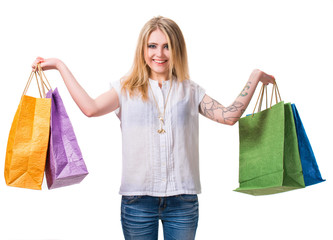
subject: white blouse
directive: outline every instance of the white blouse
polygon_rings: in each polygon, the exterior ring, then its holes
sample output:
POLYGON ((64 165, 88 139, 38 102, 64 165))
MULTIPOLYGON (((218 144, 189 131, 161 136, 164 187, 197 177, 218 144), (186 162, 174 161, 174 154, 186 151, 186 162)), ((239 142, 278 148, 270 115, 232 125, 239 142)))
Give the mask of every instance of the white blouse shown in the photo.
POLYGON ((201 189, 199 171, 198 120, 199 110, 199 105, 205 94, 205 90, 191 80, 186 80, 181 83, 174 78, 168 102, 165 103, 170 87, 170 81, 164 81, 160 89, 157 81, 149 79, 153 93, 162 114, 166 103, 163 129, 167 132, 160 134, 156 131, 160 129, 159 113, 150 88, 149 89, 149 100, 146 102, 142 101, 140 97, 134 97, 130 98, 128 93, 125 94, 121 92, 121 84, 120 80, 111 83, 111 88, 113 87, 118 94, 120 107, 116 110, 116 114, 120 120, 121 124, 122 138, 122 178, 120 190, 120 195, 146 195, 163 197, 181 194, 196 194, 201 193, 201 189))

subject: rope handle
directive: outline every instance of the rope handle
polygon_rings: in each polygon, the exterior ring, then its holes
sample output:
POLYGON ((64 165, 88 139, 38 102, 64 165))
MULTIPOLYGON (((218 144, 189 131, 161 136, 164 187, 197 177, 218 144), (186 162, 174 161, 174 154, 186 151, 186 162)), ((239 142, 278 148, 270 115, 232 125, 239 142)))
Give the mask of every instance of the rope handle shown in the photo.
POLYGON ((38 69, 38 73, 42 82, 48 91, 51 89, 52 89, 52 88, 44 72, 41 67, 41 65, 39 62, 37 65, 38 69), (43 75, 48 85, 48 86, 46 85, 44 80, 43 79, 42 75, 43 75))
MULTIPOLYGON (((255 110, 258 104, 258 113, 259 112, 261 111, 262 103, 265 94, 266 92, 266 110, 268 107, 268 102, 267 97, 268 99, 267 89, 267 85, 262 84, 262 86, 260 90, 259 95, 256 102, 252 115, 253 118, 255 111, 255 110), (258 103, 259 101, 259 106, 258 103)), ((282 99, 277 85, 276 82, 273 85, 270 104, 270 108, 271 110, 273 99, 274 94, 275 96, 275 98, 276 104, 281 101, 282 101, 282 99)))
POLYGON ((35 75, 36 80, 39 92, 41 98, 45 98, 46 97, 45 88, 46 88, 48 92, 52 88, 43 71, 40 65, 40 63, 37 64, 37 69, 36 71, 32 70, 26 85, 22 94, 22 96, 26 94, 33 78, 33 75, 35 75), (44 80, 42 75, 44 75, 44 77, 48 85, 48 87, 46 84, 44 80), (38 72, 39 78, 38 80, 37 74, 38 72), (42 93, 41 91, 42 88, 42 93))

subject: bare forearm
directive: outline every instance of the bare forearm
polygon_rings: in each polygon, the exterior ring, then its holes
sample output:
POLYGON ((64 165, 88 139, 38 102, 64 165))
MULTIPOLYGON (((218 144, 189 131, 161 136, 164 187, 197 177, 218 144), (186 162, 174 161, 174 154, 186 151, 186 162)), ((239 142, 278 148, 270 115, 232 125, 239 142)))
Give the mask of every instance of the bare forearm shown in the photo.
POLYGON ((245 86, 241 92, 230 106, 226 107, 210 97, 206 95, 202 101, 200 105, 200 112, 205 116, 217 122, 225 124, 232 125, 236 123, 240 118, 245 111, 253 95, 258 84, 259 80, 261 76, 261 71, 255 69, 250 76, 245 86))
POLYGON ((257 86, 259 82, 260 75, 260 71, 253 71, 249 78, 249 79, 246 84, 242 91, 238 96, 231 106, 227 107, 231 110, 224 115, 227 117, 229 117, 238 121, 247 108, 252 98, 257 86), (234 106, 238 107, 237 108, 236 110, 233 106, 234 106))
POLYGON ((94 99, 92 99, 77 81, 71 72, 68 68, 60 59, 57 65, 57 68, 60 73, 69 92, 75 102, 81 110, 86 116, 91 116, 95 108, 96 108, 94 99))
POLYGON ((89 117, 94 117, 101 116, 116 110, 119 106, 118 94, 114 88, 110 89, 99 96, 95 99, 92 99, 77 81, 66 65, 60 60, 56 58, 51 58, 45 59, 38 56, 32 65, 33 72, 37 70, 37 66, 39 63, 43 70, 57 69, 60 73, 69 92, 75 102, 84 114, 89 117))

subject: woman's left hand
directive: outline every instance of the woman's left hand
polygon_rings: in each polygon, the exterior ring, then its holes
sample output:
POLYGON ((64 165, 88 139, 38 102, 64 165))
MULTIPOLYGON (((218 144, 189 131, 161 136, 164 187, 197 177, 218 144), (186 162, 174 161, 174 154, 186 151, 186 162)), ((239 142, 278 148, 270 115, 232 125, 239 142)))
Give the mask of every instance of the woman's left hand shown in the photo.
POLYGON ((257 69, 253 71, 256 71, 256 74, 258 74, 259 81, 261 81, 264 85, 268 85, 269 83, 274 84, 275 84, 275 79, 273 75, 270 75, 258 69, 257 69))

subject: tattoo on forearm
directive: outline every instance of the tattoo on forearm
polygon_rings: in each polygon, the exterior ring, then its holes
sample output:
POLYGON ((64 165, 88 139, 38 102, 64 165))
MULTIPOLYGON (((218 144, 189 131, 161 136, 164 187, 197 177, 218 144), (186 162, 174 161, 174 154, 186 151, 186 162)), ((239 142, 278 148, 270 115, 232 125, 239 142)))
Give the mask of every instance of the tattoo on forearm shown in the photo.
POLYGON ((240 111, 241 115, 244 113, 245 109, 244 110, 244 105, 242 102, 236 101, 228 107, 225 107, 219 103, 215 100, 210 98, 212 100, 207 102, 203 101, 201 103, 200 109, 202 114, 209 118, 218 122, 226 123, 226 121, 236 122, 238 121, 240 117, 236 117, 231 114, 230 116, 230 113, 240 111), (223 120, 218 120, 220 119, 221 116, 223 120), (220 110, 222 111, 215 111, 217 110, 221 109, 220 110))
POLYGON ((222 111, 222 115, 223 119, 229 121, 233 122, 237 122, 240 118, 240 116, 244 113, 245 109, 243 109, 244 105, 242 102, 235 101, 232 105, 228 107, 223 109, 222 111), (230 117, 232 116, 227 117, 228 113, 233 112, 238 112, 236 111, 240 111, 241 115, 238 117, 230 117))
POLYGON ((243 96, 243 97, 248 95, 248 92, 245 91, 251 88, 250 87, 251 82, 247 82, 246 86, 245 86, 239 96, 243 96))

